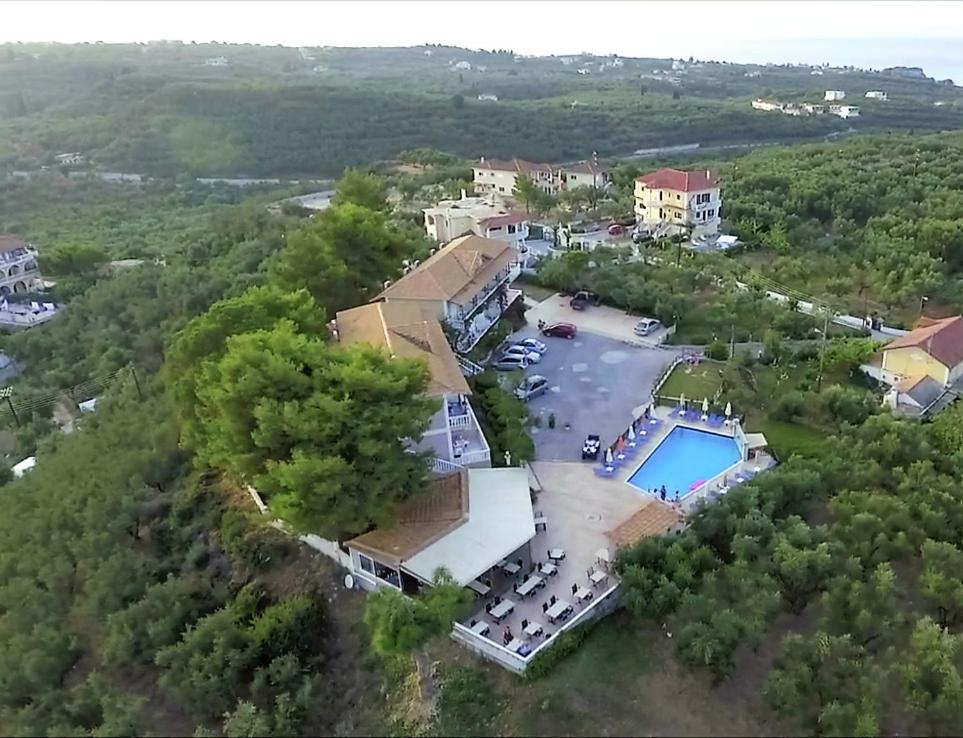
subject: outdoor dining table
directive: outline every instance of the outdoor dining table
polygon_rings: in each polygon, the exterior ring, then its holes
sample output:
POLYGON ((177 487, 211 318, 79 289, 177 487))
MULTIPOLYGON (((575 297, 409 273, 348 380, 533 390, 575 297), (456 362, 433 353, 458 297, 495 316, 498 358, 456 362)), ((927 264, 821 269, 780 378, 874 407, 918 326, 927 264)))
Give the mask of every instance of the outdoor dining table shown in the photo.
POLYGON ((541 574, 548 576, 554 576, 558 571, 557 566, 553 563, 549 562, 541 565, 539 570, 541 574))
POLYGON ((580 602, 591 599, 593 597, 593 593, 588 589, 584 587, 580 587, 574 594, 577 601, 580 602))
POLYGON ((526 645, 524 640, 515 637, 507 644, 506 648, 513 652, 518 652, 521 647, 526 645))
POLYGON ((561 616, 565 613, 572 610, 572 606, 567 601, 559 600, 547 610, 545 614, 550 622, 554 623, 555 619, 561 616))
POLYGON ((489 612, 490 616, 499 621, 511 613, 514 609, 515 604, 512 600, 504 599, 489 612))
POLYGON ((591 574, 589 578, 594 587, 602 583, 608 576, 607 572, 601 570, 597 570, 591 574))
POLYGON ((547 530, 547 517, 543 513, 539 513, 534 516, 534 526, 537 533, 540 526, 543 530, 547 530))
POLYGON ((481 596, 485 596, 489 593, 491 588, 487 585, 483 583, 476 579, 469 583, 467 587, 476 593, 481 596))
POLYGON ((529 577, 515 590, 518 595, 525 596, 533 592, 543 583, 543 579, 535 574, 529 577))
POLYGON ((472 625, 470 631, 480 636, 484 636, 489 632, 490 628, 487 622, 483 621, 479 621, 472 625))
POLYGON ((504 572, 510 575, 516 575, 520 569, 519 565, 515 563, 504 560, 498 563, 498 565, 504 572))
POLYGON ((560 548, 554 548, 548 551, 548 558, 554 561, 559 561, 564 559, 566 554, 564 550, 560 548))
POLYGON ((536 622, 530 622, 524 629, 524 633, 529 636, 536 636, 540 635, 543 631, 543 626, 536 622))

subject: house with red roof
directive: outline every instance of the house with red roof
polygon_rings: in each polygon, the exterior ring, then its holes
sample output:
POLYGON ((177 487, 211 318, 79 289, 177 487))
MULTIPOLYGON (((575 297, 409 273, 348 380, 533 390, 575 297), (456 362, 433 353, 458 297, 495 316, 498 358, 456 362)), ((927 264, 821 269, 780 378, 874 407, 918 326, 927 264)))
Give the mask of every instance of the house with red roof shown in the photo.
POLYGON ((636 215, 640 223, 650 232, 662 235, 672 235, 689 232, 693 238, 708 235, 715 235, 719 230, 722 203, 720 181, 708 170, 685 171, 669 168, 662 168, 644 175, 636 179, 634 194, 636 215))
POLYGON ((582 186, 606 187, 611 179, 609 167, 602 163, 594 153, 591 159, 564 164, 547 164, 531 162, 521 159, 501 160, 482 157, 473 168, 473 181, 476 192, 485 193, 494 193, 511 198, 519 174, 527 176, 539 187, 546 192, 554 195, 564 190, 582 186))
POLYGON ((463 190, 460 199, 442 200, 432 207, 423 209, 426 234, 438 243, 445 243, 460 236, 472 234, 485 238, 491 238, 505 241, 524 252, 524 242, 529 236, 529 220, 526 214, 510 209, 502 199, 492 192, 480 197, 468 197, 463 190))
POLYGON ((906 387, 908 380, 929 376, 942 387, 948 387, 963 377, 963 316, 959 315, 940 319, 921 318, 912 331, 895 339, 882 349, 882 371, 906 387))

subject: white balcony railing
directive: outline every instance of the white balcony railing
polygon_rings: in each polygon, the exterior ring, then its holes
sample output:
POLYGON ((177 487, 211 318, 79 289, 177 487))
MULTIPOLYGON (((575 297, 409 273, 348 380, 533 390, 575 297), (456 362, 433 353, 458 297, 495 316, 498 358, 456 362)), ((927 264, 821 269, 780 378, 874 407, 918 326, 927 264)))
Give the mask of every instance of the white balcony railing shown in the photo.
POLYGON ((463 468, 462 465, 445 460, 437 457, 432 457, 430 464, 431 470, 437 473, 449 473, 458 471, 463 468))
POLYGON ((458 463, 462 466, 468 466, 474 464, 486 464, 490 465, 491 461, 490 450, 486 448, 462 452, 458 458, 458 463))
POLYGON ((449 415, 448 420, 449 428, 453 429, 467 428, 472 426, 472 419, 467 413, 462 415, 449 415))

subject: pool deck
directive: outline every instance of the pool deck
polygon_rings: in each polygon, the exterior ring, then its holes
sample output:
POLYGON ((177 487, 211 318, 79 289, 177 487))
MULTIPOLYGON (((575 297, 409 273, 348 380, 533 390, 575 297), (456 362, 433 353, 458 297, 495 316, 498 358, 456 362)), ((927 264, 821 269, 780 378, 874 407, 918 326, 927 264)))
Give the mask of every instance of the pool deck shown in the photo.
MULTIPOLYGON (((598 479, 599 485, 609 485, 615 482, 620 482, 639 495, 649 499, 658 498, 630 484, 628 480, 656 449, 675 427, 680 426, 737 439, 742 430, 735 424, 718 428, 710 428, 703 422, 691 422, 674 415, 671 408, 659 406, 652 409, 652 415, 662 421, 662 425, 654 431, 636 458, 628 460, 618 467, 617 472, 610 480, 598 479)), ((679 503, 671 503, 684 514, 692 511, 700 500, 711 499, 727 492, 732 482, 747 472, 754 473, 757 469, 762 470, 774 464, 774 458, 763 452, 757 452, 753 459, 740 461, 707 480, 701 486, 682 497, 679 503)), ((605 438, 602 443, 610 443, 605 438)))

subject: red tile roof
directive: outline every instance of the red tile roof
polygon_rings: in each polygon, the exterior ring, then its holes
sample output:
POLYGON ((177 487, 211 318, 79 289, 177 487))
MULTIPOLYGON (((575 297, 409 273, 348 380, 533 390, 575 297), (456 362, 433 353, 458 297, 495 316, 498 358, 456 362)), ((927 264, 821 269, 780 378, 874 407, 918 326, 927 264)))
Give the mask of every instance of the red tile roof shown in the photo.
POLYGON ((948 368, 952 368, 963 362, 963 315, 936 320, 923 318, 919 321, 915 329, 896 339, 884 347, 884 351, 893 349, 918 347, 948 368))
POLYGON ((718 181, 709 170, 701 170, 689 172, 668 168, 664 168, 642 176, 636 179, 651 188, 666 189, 688 192, 708 189, 718 186, 718 181))

